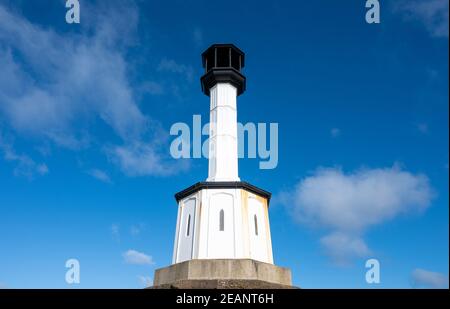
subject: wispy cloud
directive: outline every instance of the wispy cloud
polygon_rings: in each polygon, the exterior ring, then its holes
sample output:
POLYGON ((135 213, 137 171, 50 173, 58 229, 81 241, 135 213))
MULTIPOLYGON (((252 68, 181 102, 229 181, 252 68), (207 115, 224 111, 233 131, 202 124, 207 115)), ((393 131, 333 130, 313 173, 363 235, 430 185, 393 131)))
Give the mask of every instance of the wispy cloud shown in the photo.
POLYGON ((122 254, 125 261, 127 264, 144 265, 151 265, 155 264, 151 256, 150 256, 138 251, 131 249, 122 254))
POLYGON ((429 271, 424 269, 416 268, 418 269, 413 270, 411 274, 411 283, 412 287, 417 288, 448 288, 449 284, 448 277, 443 274, 436 272, 429 271))
POLYGON ((140 235, 143 230, 145 229, 145 225, 143 223, 139 223, 141 224, 133 225, 130 228, 130 233, 132 236, 136 236, 140 235))
POLYGON ((404 0, 402 1, 395 2, 394 11, 402 14, 407 21, 416 21, 421 22, 430 34, 434 37, 448 38, 449 34, 449 0, 404 0))
POLYGON ((339 232, 333 232, 325 236, 320 239, 320 243, 325 250, 326 254, 338 265, 345 265, 349 264, 352 258, 357 257, 363 257, 368 256, 371 252, 364 240, 358 235, 354 235, 351 233, 337 231, 339 232))
POLYGON ((385 222, 401 214, 424 211, 430 204, 434 194, 427 177, 421 174, 416 175, 401 169, 398 165, 391 168, 361 169, 347 174, 338 168, 319 168, 310 176, 300 181, 293 191, 282 194, 287 201, 289 212, 297 222, 311 226, 323 228, 329 232, 320 241, 327 254, 338 264, 345 264, 355 257, 362 257, 368 255, 370 251, 363 238, 364 233, 368 228, 385 222))
MULTIPOLYGON (((92 14, 90 4, 85 7, 83 16, 84 22, 80 33, 67 33, 61 34, 49 28, 32 23, 22 16, 0 5, 0 65, 2 72, 0 76, 0 116, 4 117, 16 133, 26 137, 32 136, 44 141, 50 141, 56 145, 74 150, 85 149, 95 139, 94 124, 99 121, 106 125, 119 139, 113 137, 114 144, 122 142, 120 146, 110 146, 117 160, 110 160, 129 175, 157 175, 162 176, 180 171, 169 166, 171 173, 166 172, 163 145, 152 141, 155 120, 142 112, 136 99, 136 92, 142 91, 154 94, 161 94, 164 90, 158 82, 148 82, 134 89, 129 79, 130 66, 127 60, 126 51, 131 44, 136 33, 139 17, 137 8, 131 0, 102 6, 95 9, 96 15, 92 14)), ((177 64, 174 60, 163 60, 159 67, 159 71, 169 71, 180 74, 186 78, 192 78, 192 67, 177 64)), ((45 166, 39 166, 39 171, 45 174, 45 166)), ((107 180, 104 176, 94 172, 100 179, 107 180)), ((111 153, 107 152, 109 158, 111 153)))
POLYGON ((111 234, 114 240, 120 242, 120 226, 117 224, 112 224, 110 228, 111 234))
POLYGON ((13 149, 12 145, 7 143, 2 140, 2 136, 0 134, 0 154, 3 154, 3 160, 15 163, 13 174, 18 177, 24 177, 30 180, 34 178, 37 175, 43 176, 49 173, 48 166, 44 163, 36 163, 32 158, 25 154, 19 154, 13 149))
POLYGON ((153 95, 161 95, 165 93, 164 88, 161 83, 160 83, 153 81, 149 81, 142 83, 139 89, 141 93, 147 93, 153 95))
POLYGON ((138 275, 140 276, 137 276, 138 279, 141 285, 141 286, 145 287, 149 287, 152 286, 153 282, 151 278, 152 277, 146 276, 138 275))
MULTIPOLYGON (((133 100, 133 94, 126 75, 127 63, 121 51, 125 43, 120 38, 127 35, 131 28, 120 29, 114 26, 112 19, 100 17, 93 34, 77 36, 69 34, 63 36, 55 32, 36 25, 0 6, 0 40, 3 44, 0 50, 0 65, 4 70, 0 82, 0 90, 1 110, 8 118, 13 127, 20 131, 47 137, 64 146, 66 141, 72 139, 77 142, 76 138, 80 133, 75 132, 74 121, 86 120, 93 114, 97 115, 122 138, 136 137, 145 127, 146 118, 133 100)), ((122 18, 128 18, 131 25, 137 23, 137 16, 132 8, 124 8, 122 18)), ((114 14, 113 9, 104 14, 114 14)))
POLYGON ((204 43, 204 38, 202 29, 198 27, 195 27, 192 33, 194 42, 197 46, 201 47, 204 43))
POLYGON ((429 131, 429 129, 428 124, 424 123, 419 123, 418 125, 417 123, 417 127, 416 125, 418 131, 423 134, 427 134, 429 131))
POLYGON ((112 182, 108 174, 105 172, 101 170, 97 169, 92 169, 87 172, 89 175, 98 180, 107 183, 112 183, 112 182))
POLYGON ((331 136, 334 138, 336 138, 340 136, 341 134, 341 130, 338 128, 332 128, 330 131, 331 136))
POLYGON ((167 72, 179 74, 189 81, 192 81, 194 72, 192 67, 187 65, 177 63, 177 62, 171 59, 163 58, 160 62, 158 66, 158 71, 163 72, 167 72))
POLYGON ((132 144, 128 144, 120 146, 115 146, 108 148, 107 152, 110 159, 113 162, 127 175, 132 177, 152 175, 159 176, 166 176, 175 174, 181 171, 185 170, 189 167, 189 163, 184 160, 174 160, 166 159, 157 152, 152 144, 139 142, 132 144))

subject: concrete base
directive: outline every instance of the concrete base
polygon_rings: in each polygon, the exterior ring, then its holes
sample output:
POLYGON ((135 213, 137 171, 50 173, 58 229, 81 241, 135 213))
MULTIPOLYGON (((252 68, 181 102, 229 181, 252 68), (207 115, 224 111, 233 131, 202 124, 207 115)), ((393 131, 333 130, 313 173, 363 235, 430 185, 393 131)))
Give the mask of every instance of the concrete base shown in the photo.
POLYGON ((225 279, 220 280, 181 280, 174 282, 170 284, 166 284, 150 287, 150 289, 253 289, 251 290, 260 289, 295 289, 297 288, 289 285, 285 285, 277 284, 259 280, 243 280, 225 279))
POLYGON ((287 268, 280 267, 270 264, 248 259, 206 259, 204 260, 191 260, 169 266, 155 271, 154 282, 154 288, 190 288, 199 289, 203 288, 222 289, 230 288, 241 289, 253 289, 292 288, 291 271, 287 268))

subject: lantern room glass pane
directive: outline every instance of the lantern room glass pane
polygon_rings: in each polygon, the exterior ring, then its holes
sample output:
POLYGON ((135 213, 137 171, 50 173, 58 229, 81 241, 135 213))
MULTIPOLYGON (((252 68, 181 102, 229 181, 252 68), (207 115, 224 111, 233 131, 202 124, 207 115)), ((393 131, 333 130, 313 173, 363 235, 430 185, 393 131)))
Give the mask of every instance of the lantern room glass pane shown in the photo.
POLYGON ((206 57, 206 70, 208 71, 215 67, 215 58, 214 49, 211 49, 207 52, 206 57))
POLYGON ((235 69, 239 71, 240 71, 240 55, 236 52, 232 50, 231 55, 231 66, 235 69))
POLYGON ((220 67, 229 67, 230 65, 230 61, 229 48, 219 47, 217 49, 217 66, 220 67))

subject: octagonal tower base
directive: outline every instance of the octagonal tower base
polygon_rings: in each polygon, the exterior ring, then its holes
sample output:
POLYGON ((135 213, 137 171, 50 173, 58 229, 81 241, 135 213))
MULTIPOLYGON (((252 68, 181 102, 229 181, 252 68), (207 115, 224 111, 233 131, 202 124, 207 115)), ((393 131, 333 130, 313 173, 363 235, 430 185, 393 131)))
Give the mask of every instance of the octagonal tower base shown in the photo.
POLYGON ((271 264, 249 259, 207 259, 201 260, 195 259, 175 264, 155 271, 154 282, 153 289, 288 289, 292 288, 291 271, 287 268, 279 267, 271 264))

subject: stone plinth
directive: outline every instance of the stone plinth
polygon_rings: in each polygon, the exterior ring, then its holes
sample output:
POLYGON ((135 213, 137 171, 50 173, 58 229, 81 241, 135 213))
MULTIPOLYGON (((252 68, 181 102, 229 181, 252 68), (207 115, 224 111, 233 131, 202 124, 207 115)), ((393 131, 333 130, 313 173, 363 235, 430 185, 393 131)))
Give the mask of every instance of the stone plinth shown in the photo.
POLYGON ((204 259, 202 260, 191 260, 169 266, 155 271, 154 282, 154 288, 185 288, 242 289, 292 288, 291 271, 287 268, 279 267, 272 264, 257 261, 249 259, 204 259))

